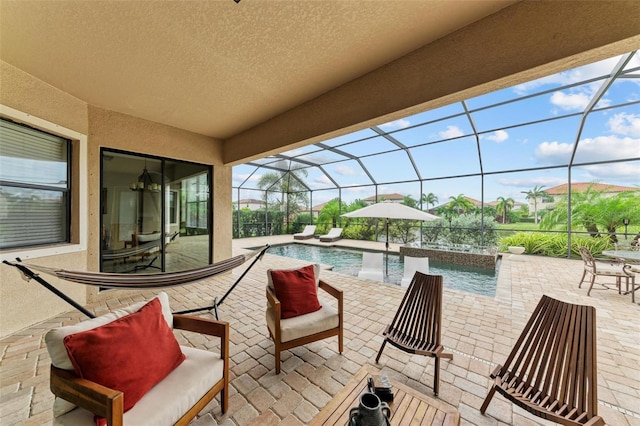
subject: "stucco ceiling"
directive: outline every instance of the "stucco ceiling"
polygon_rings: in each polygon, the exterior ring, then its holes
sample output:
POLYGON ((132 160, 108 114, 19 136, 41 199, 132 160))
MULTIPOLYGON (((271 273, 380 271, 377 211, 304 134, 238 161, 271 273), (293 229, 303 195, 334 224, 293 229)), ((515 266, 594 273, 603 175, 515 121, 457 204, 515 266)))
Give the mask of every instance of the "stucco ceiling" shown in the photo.
POLYGON ((1 0, 0 5, 0 59, 92 105, 222 139, 226 139, 295 107, 469 24, 512 4, 514 0, 455 1, 373 0, 286 1, 242 0, 237 4, 232 0, 202 1, 13 1, 1 0))

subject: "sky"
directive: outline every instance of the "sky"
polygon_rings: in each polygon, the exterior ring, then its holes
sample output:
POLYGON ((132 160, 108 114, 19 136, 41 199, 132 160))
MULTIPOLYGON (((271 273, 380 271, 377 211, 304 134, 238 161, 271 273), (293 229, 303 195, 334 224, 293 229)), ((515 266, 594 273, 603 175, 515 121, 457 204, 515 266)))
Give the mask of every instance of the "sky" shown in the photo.
MULTIPOLYGON (((479 149, 470 119, 464 114, 464 106, 461 102, 378 125, 379 129, 409 148, 413 163, 405 151, 369 128, 322 142, 358 158, 364 167, 355 159, 318 148, 312 145, 282 153, 321 164, 322 170, 316 167, 306 168, 305 184, 313 190, 311 205, 320 204, 339 196, 336 184, 342 187, 341 196, 347 204, 358 198, 365 198, 376 194, 372 179, 379 183, 378 194, 398 193, 418 199, 421 193, 437 195, 439 205, 447 202, 451 196, 462 194, 480 200, 482 196, 481 176, 469 176, 484 172, 484 201, 489 202, 501 197, 510 197, 517 201, 526 202, 525 192, 539 185, 545 189, 567 183, 569 162, 577 139, 578 144, 571 173, 572 182, 596 182, 640 188, 640 78, 619 78, 608 88, 587 117, 579 135, 582 113, 603 86, 604 77, 609 75, 622 57, 617 57, 562 72, 522 84, 466 100, 465 104, 479 135, 479 149), (513 171, 555 166, 563 167, 543 170, 513 171), (585 163, 626 160, 627 161, 592 165, 585 163)), ((249 165, 240 165, 233 168, 234 200, 245 198, 262 199, 262 192, 254 190, 261 176, 273 171, 249 165)), ((640 52, 624 68, 625 73, 640 75, 640 52)), ((258 161, 264 163, 275 160, 270 158, 258 161)))

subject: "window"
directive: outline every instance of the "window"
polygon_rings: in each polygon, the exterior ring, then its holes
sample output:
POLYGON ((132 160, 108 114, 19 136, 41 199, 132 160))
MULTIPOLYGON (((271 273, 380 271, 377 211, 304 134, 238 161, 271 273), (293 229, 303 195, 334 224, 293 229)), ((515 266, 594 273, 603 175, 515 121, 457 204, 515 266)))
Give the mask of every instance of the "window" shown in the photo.
POLYGON ((185 180, 185 189, 186 225, 188 232, 198 234, 204 234, 208 228, 208 195, 209 191, 208 178, 206 174, 202 174, 185 180))
POLYGON ((101 271, 121 273, 147 273, 159 271, 178 271, 208 265, 212 258, 210 214, 211 199, 211 166, 102 148, 101 153, 102 162, 101 167, 101 271))
POLYGON ((0 118, 0 249, 39 246, 70 242, 70 159, 71 141, 67 139, 7 120, 0 118))

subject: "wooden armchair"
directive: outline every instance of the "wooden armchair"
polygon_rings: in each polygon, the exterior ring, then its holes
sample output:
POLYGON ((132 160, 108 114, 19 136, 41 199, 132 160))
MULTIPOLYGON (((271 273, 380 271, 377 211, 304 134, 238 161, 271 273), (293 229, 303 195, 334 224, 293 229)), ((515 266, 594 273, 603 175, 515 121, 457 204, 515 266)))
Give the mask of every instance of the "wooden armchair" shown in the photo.
POLYGON ((266 315, 266 320, 270 336, 275 343, 275 370, 278 375, 281 370, 281 352, 299 346, 338 335, 338 345, 339 353, 343 353, 343 292, 318 278, 319 268, 316 267, 316 279, 318 283, 318 288, 337 300, 337 310, 327 303, 322 303, 320 310, 291 318, 282 319, 281 304, 277 297, 271 281, 271 270, 267 271, 269 282, 266 289, 267 306, 266 315))
MULTIPOLYGON (((106 419, 106 423, 113 426, 146 424, 163 425, 187 425, 219 393, 221 410, 225 414, 229 403, 229 323, 214 320, 170 313, 168 306, 162 310, 166 320, 168 314, 173 328, 220 337, 220 354, 183 345, 179 346, 186 359, 150 390, 130 409, 123 413, 124 393, 80 377, 69 366, 61 353, 64 349, 62 342, 65 336, 101 326, 135 311, 139 303, 129 308, 112 312, 106 315, 75 325, 52 330, 46 335, 47 347, 52 359, 50 387, 56 398, 54 405, 54 424, 73 425, 95 425, 94 415, 106 419)), ((161 292, 161 301, 168 303, 168 297, 161 292)), ((136 350, 135 342, 130 345, 132 351, 136 350)))
POLYGON ((503 366, 499 364, 490 376, 494 381, 480 411, 484 414, 496 390, 512 402, 539 417, 564 425, 604 425, 604 421, 597 413, 598 401, 597 392, 596 329, 596 316, 595 307, 570 304, 543 295, 503 366))

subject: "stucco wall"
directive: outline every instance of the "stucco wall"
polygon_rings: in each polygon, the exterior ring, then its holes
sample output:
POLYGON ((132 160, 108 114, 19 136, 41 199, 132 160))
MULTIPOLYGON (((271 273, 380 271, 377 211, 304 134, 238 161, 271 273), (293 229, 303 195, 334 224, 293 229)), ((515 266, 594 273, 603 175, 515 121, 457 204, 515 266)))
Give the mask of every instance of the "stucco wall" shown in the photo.
MULTIPOLYGON (((101 148, 110 148, 180 160, 189 161, 213 166, 213 182, 214 204, 213 209, 214 261, 231 257, 231 235, 232 219, 230 206, 232 201, 231 196, 231 167, 222 165, 222 143, 212 138, 97 107, 89 105, 88 109, 90 141, 88 159, 90 165, 89 182, 89 227, 88 270, 99 270, 100 216, 99 218, 100 184, 99 168, 101 148)), ((90 302, 100 298, 98 289, 90 288, 88 297, 90 302)), ((109 295, 115 297, 113 291, 109 295)))
MULTIPOLYGON (((87 134, 88 124, 86 103, 39 80, 0 60, 0 73, 2 80, 0 87, 0 104, 83 134, 87 134)), ((15 268, 2 264, 0 268, 0 337, 69 310, 69 306, 37 283, 23 281, 20 274, 15 268)), ((86 251, 69 253, 33 259, 32 262, 45 266, 54 266, 62 268, 81 270, 86 269, 86 251)), ((83 304, 86 300, 86 287, 52 278, 51 282, 71 297, 83 304)), ((13 259, 18 251, 2 251, 2 259, 13 259)))
MULTIPOLYGON (((105 147, 200 163, 213 166, 214 204, 213 212, 214 250, 214 261, 231 257, 232 218, 231 213, 231 167, 222 165, 222 143, 212 138, 110 111, 87 104, 4 62, 0 62, 2 79, 0 90, 0 104, 72 130, 87 135, 87 158, 85 166, 87 173, 87 208, 88 216, 85 230, 88 234, 87 249, 78 252, 36 258, 31 261, 36 264, 75 270, 99 270, 100 147, 105 147)), ((16 269, 2 264, 0 271, 0 336, 4 336, 68 310, 72 308, 38 284, 24 282, 16 269)), ((97 289, 48 277, 45 278, 81 304, 102 298, 97 289)), ((3 259, 13 259, 12 251, 2 251, 0 255, 3 259)), ((72 227, 79 224, 78 218, 73 218, 72 227)))

